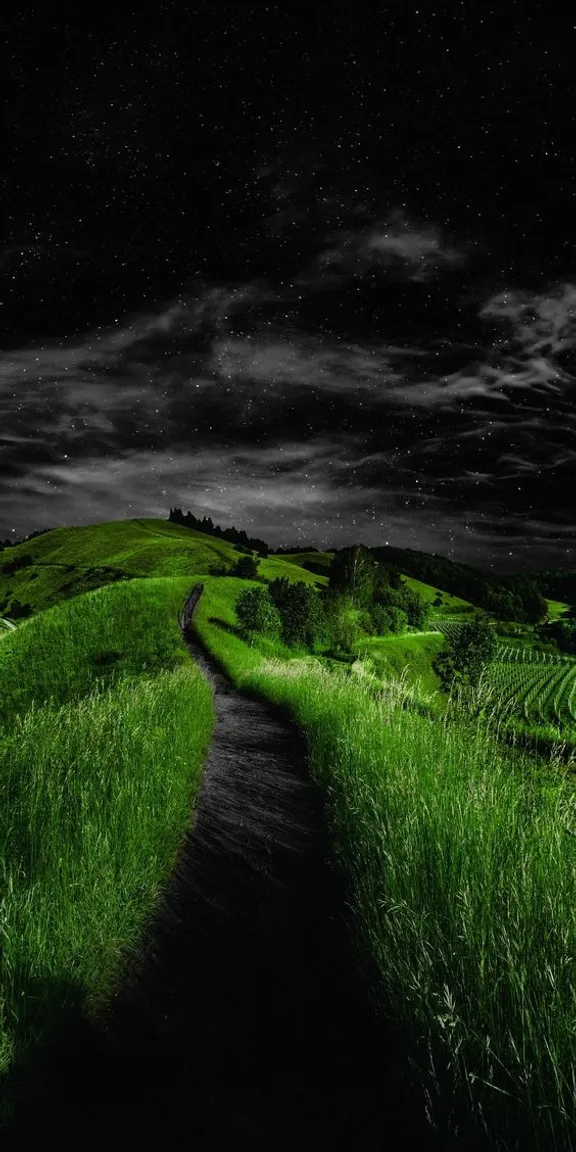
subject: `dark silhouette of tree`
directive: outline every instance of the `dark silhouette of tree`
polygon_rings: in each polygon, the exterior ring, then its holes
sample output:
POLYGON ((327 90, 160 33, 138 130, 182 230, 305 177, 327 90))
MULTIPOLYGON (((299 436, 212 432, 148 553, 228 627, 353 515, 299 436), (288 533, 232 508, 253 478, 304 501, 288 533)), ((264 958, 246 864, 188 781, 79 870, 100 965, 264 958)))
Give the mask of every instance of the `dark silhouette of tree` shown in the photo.
POLYGON ((10 607, 8 615, 14 619, 29 617, 33 612, 33 607, 28 603, 21 603, 18 599, 14 599, 10 607))
POLYGON ((258 552, 264 559, 268 554, 268 546, 263 540, 248 537, 245 531, 237 529, 233 527, 225 529, 214 525, 211 517, 196 518, 190 511, 184 514, 180 508, 170 509, 168 520, 173 523, 177 523, 194 530, 225 540, 234 544, 239 544, 258 552))

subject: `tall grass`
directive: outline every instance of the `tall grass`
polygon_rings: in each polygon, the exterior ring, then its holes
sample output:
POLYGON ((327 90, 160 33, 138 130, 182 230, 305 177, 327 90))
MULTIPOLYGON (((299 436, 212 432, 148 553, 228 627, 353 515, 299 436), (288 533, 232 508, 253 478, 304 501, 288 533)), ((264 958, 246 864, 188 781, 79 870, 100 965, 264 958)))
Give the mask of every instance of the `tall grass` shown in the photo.
POLYGON ((399 680, 382 684, 379 694, 361 679, 327 671, 320 662, 279 660, 261 655, 212 623, 218 604, 218 584, 207 580, 195 619, 199 633, 237 682, 288 708, 308 736, 311 770, 327 792, 336 851, 348 876, 350 929, 368 964, 379 1009, 404 1025, 408 1058, 415 1087, 425 1093, 429 1115, 448 1148, 542 1149, 566 1150, 574 1148, 576 982, 574 960, 576 945, 576 841, 566 830, 576 831, 576 805, 573 787, 559 767, 536 773, 531 757, 498 744, 485 717, 428 720, 411 706, 415 690, 399 680))
POLYGON ((189 660, 178 625, 178 611, 190 587, 190 578, 134 580, 94 590, 46 610, 38 616, 24 620, 15 631, 3 638, 0 647, 0 730, 6 731, 31 702, 51 702, 56 706, 71 700, 78 700, 91 691, 97 681, 111 685, 126 675, 137 675, 180 666, 189 660))
POLYGON ((213 699, 209 685, 189 657, 181 637, 177 616, 191 581, 159 579, 109 587, 67 603, 26 624, 3 643, 0 680, 4 722, 0 737, 0 1071, 6 1072, 69 1011, 95 1010, 129 955, 171 869, 188 825, 214 723, 213 699), (112 649, 119 654, 113 676, 96 677, 91 656, 112 649))

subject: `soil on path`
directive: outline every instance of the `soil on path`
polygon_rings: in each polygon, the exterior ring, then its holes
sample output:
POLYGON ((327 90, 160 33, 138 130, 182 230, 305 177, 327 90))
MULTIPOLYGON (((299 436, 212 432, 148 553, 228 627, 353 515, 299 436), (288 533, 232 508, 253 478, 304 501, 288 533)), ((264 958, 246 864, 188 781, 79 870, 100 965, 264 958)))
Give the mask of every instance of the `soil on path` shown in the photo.
POLYGON ((97 1029, 83 1021, 52 1055, 44 1080, 45 1100, 29 1115, 25 1136, 3 1147, 25 1148, 76 1147, 231 1150, 239 1146, 270 1152, 303 1149, 432 1149, 435 1141, 416 1103, 403 1096, 396 1042, 370 1008, 342 922, 343 884, 332 858, 322 796, 309 777, 305 737, 283 714, 263 702, 239 693, 191 634, 190 620, 202 586, 191 593, 181 623, 189 650, 213 686, 217 720, 191 827, 182 846, 178 867, 139 946, 139 962, 111 1000, 106 1019, 97 1029))

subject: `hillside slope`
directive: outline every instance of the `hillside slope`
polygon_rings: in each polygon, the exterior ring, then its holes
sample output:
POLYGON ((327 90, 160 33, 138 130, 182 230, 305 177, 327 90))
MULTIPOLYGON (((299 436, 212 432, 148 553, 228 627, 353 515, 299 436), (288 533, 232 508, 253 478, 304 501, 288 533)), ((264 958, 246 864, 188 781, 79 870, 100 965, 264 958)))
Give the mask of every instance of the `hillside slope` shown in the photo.
MULTIPOLYGON (((0 553, 0 613, 9 617, 15 600, 28 605, 36 612, 109 583, 129 578, 208 575, 213 566, 231 571, 241 554, 234 545, 206 534, 165 521, 150 518, 112 521, 89 526, 58 528, 0 553)), ((267 577, 286 576, 291 579, 322 585, 326 580, 280 558, 261 561, 260 571, 267 577)))

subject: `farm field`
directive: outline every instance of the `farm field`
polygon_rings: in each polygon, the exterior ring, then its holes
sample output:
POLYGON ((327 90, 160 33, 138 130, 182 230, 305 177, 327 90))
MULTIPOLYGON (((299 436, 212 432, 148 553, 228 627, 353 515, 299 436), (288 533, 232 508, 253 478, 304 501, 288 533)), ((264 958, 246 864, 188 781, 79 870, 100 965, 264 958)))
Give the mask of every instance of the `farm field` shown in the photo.
MULTIPOLYGON (((576 657, 567 654, 522 642, 498 642, 495 658, 485 672, 486 699, 490 708, 520 725, 529 726, 536 736, 539 728, 554 728, 556 738, 565 740, 571 745, 576 742, 576 657)), ((455 636, 465 621, 444 619, 430 621, 431 626, 449 639, 455 636)))

